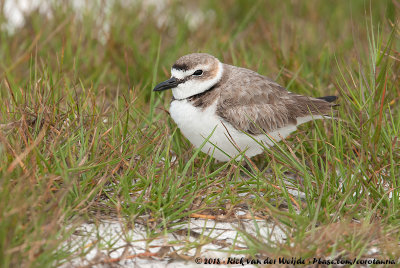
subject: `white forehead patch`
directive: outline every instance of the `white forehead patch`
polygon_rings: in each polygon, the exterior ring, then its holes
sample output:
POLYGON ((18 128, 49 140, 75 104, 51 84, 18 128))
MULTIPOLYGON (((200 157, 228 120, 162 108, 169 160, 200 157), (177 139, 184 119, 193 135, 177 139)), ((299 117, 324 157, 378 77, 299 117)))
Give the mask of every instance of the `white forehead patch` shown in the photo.
POLYGON ((195 68, 196 69, 184 70, 180 70, 172 68, 171 71, 171 77, 174 77, 178 79, 182 79, 188 76, 193 74, 196 70, 207 70, 208 72, 208 67, 210 66, 204 65, 200 65, 195 68))

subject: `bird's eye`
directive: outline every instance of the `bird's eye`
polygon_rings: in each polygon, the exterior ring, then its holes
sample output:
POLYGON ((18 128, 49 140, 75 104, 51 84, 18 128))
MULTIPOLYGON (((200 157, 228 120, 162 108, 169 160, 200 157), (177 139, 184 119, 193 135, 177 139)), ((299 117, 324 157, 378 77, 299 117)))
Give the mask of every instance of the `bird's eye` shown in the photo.
POLYGON ((203 74, 203 71, 201 70, 196 70, 193 74, 193 75, 198 76, 199 76, 203 74))

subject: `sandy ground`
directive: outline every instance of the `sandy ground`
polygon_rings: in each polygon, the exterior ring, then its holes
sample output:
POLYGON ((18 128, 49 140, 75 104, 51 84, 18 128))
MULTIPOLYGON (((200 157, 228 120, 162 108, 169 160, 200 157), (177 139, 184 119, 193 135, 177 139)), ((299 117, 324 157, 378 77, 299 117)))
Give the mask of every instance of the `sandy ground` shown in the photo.
MULTIPOLYGON (((79 227, 79 231, 70 237, 63 247, 78 254, 82 252, 84 257, 77 257, 60 267, 79 267, 83 266, 94 267, 110 267, 110 263, 117 264, 127 267, 137 266, 144 267, 222 267, 218 265, 202 265, 194 263, 195 257, 201 257, 203 262, 205 258, 217 259, 222 262, 227 261, 229 257, 239 259, 245 255, 233 255, 227 252, 231 248, 245 248, 244 237, 239 230, 245 230, 248 234, 258 237, 268 237, 273 241, 285 239, 285 233, 277 226, 262 220, 242 220, 238 222, 218 222, 211 220, 191 219, 189 224, 177 226, 178 231, 173 233, 158 236, 158 238, 153 240, 147 239, 149 230, 142 225, 136 225, 128 230, 119 221, 105 221, 97 225, 93 224, 84 224, 79 227), (204 241, 207 239, 213 240, 203 246, 186 250, 188 243, 204 241), (156 256, 150 256, 154 252, 156 256)), ((240 264, 231 266, 243 266, 240 264)))

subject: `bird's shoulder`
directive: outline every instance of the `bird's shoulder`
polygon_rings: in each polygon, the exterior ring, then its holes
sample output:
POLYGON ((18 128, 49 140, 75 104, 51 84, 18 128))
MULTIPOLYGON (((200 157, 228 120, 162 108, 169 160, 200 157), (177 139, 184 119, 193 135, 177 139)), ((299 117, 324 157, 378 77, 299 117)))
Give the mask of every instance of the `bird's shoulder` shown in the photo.
POLYGON ((227 97, 232 96, 238 97, 251 98, 255 96, 259 97, 260 95, 265 96, 272 93, 276 95, 283 95, 287 94, 287 90, 281 86, 271 79, 256 72, 252 70, 240 67, 224 64, 224 74, 221 80, 225 80, 221 83, 221 95, 227 97))
POLYGON ((226 80, 220 85, 220 96, 217 106, 217 114, 223 119, 239 130, 247 132, 250 134, 260 134, 264 131, 269 132, 291 123, 295 124, 295 119, 291 118, 285 102, 290 101, 290 96, 287 90, 269 78, 251 70, 239 67, 228 65, 224 65, 224 72, 227 77, 222 77, 226 80))

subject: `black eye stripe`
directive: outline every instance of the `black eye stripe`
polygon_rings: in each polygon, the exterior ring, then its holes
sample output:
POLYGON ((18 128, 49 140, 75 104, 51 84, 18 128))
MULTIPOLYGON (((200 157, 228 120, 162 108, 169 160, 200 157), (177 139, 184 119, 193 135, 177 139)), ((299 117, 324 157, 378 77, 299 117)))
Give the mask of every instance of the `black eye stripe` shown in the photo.
POLYGON ((182 84, 189 80, 190 80, 193 75, 195 76, 199 76, 203 74, 204 72, 201 70, 197 70, 191 75, 189 75, 183 78, 179 79, 177 79, 178 83, 178 84, 182 84), (197 72, 202 72, 199 74, 194 74, 197 72))
POLYGON ((178 79, 178 82, 179 84, 184 83, 189 80, 191 76, 187 76, 187 77, 180 79, 178 79))
POLYGON ((203 71, 201 70, 197 70, 192 74, 198 76, 203 74, 203 71))

